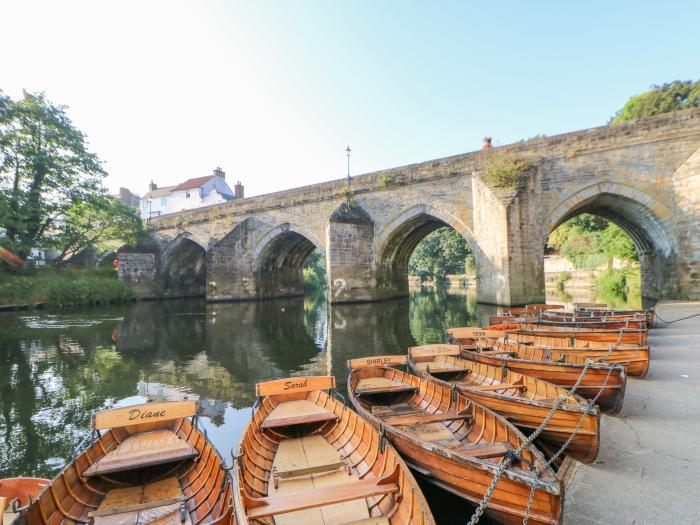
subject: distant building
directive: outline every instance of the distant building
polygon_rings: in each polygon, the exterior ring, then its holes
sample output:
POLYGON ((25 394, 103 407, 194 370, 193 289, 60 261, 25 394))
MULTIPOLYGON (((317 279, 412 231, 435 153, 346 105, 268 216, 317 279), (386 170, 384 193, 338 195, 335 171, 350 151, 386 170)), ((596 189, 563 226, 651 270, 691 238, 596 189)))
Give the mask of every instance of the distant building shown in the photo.
POLYGON ((140 208, 140 202, 141 198, 136 194, 132 193, 129 189, 121 187, 119 189, 119 194, 114 196, 116 198, 125 205, 138 209, 140 208))
POLYGON ((140 213, 142 218, 146 219, 152 217, 229 201, 236 199, 242 199, 244 195, 244 187, 239 181, 235 186, 235 191, 231 190, 225 180, 225 172, 220 168, 215 168, 212 175, 189 179, 178 185, 159 188, 152 180, 149 186, 149 192, 140 199, 140 213))

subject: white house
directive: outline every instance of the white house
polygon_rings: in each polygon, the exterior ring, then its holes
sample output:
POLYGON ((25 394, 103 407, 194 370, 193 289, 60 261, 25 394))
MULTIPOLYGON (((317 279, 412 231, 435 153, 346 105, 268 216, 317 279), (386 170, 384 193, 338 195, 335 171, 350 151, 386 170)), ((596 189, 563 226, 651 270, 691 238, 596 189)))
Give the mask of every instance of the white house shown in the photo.
POLYGON ((140 199, 140 212, 143 219, 184 210, 192 209, 242 198, 244 197, 244 187, 239 181, 235 186, 235 191, 231 190, 225 180, 225 172, 220 168, 216 168, 212 175, 190 179, 178 185, 158 188, 152 181, 149 186, 149 192, 140 199))

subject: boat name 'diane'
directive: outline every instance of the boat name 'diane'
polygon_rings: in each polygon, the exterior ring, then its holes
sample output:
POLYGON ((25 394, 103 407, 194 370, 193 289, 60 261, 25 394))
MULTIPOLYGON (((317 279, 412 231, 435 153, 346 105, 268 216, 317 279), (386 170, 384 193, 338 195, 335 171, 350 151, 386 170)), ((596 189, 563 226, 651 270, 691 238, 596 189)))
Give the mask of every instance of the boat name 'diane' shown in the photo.
POLYGON ((297 382, 291 381, 287 381, 284 386, 284 390, 288 390, 302 388, 306 387, 308 383, 308 379, 303 380, 305 381, 297 382))
POLYGON ((163 417, 165 416, 166 412, 165 410, 155 411, 145 411, 143 412, 139 409, 134 409, 129 411, 129 420, 140 419, 149 419, 163 417))

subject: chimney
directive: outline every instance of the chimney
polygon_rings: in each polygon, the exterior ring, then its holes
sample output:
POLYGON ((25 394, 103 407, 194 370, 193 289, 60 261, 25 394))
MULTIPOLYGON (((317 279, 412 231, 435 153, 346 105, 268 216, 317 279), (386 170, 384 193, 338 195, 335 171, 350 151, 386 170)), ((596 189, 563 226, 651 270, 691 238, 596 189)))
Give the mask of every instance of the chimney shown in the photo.
POLYGON ((236 199, 243 199, 244 197, 244 187, 239 180, 237 182, 234 188, 235 196, 236 199))
POLYGON ((158 188, 157 187, 157 186, 152 179, 149 185, 149 191, 153 191, 158 188))
POLYGON ((225 179, 225 172, 219 167, 217 167, 217 168, 213 170, 213 175, 219 177, 223 179, 225 179))

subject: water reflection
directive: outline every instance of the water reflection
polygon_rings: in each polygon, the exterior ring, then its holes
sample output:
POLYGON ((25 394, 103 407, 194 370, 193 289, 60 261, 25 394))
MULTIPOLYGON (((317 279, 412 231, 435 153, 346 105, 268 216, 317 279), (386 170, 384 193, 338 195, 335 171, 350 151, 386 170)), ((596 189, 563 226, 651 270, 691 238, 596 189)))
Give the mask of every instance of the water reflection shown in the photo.
POLYGON ((358 356, 403 353, 409 345, 441 341, 446 327, 478 323, 496 310, 479 306, 478 314, 474 294, 424 290, 413 293, 409 299, 370 304, 328 306, 322 297, 257 302, 208 304, 202 301, 145 302, 118 307, 18 314, 0 313, 0 435, 4 441, 0 451, 0 477, 19 475, 53 476, 72 456, 74 447, 88 434, 91 412, 104 407, 137 403, 149 398, 199 398, 202 420, 213 443, 226 455, 250 418, 255 382, 296 374, 335 374, 342 393, 345 389, 347 360, 358 356))

